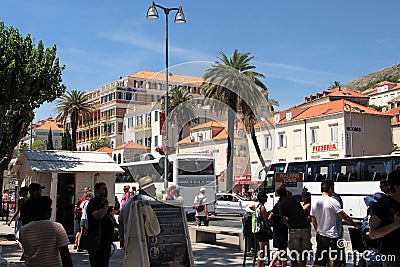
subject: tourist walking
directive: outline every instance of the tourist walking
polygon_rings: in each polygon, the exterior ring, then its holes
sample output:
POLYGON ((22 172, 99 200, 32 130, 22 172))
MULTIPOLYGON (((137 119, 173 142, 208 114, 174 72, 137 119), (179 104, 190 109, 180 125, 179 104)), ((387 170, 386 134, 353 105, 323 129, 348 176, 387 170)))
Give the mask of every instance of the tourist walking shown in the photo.
POLYGON ((340 257, 339 248, 337 243, 340 237, 340 230, 337 224, 337 214, 347 223, 355 228, 359 228, 359 225, 354 222, 342 209, 338 201, 332 197, 333 191, 332 183, 327 180, 323 180, 321 183, 321 196, 313 199, 311 211, 311 218, 313 226, 317 234, 316 238, 317 248, 315 255, 314 266, 325 266, 329 262, 333 262, 337 266, 339 265, 340 257), (331 251, 331 253, 326 253, 327 251, 331 251))
POLYGON ((125 185, 123 188, 123 192, 124 192, 122 196, 121 203, 121 208, 122 208, 130 197, 130 190, 129 192, 130 187, 129 185, 125 185))
POLYGON ((195 196, 194 203, 194 207, 196 211, 196 216, 195 214, 196 220, 196 224, 197 226, 201 226, 201 222, 203 222, 205 227, 209 225, 208 206, 207 205, 207 199, 205 195, 206 189, 203 187, 200 188, 200 192, 199 194, 195 196))
POLYGON ((400 237, 400 170, 395 170, 390 173, 388 177, 388 183, 390 187, 390 193, 388 196, 381 199, 372 206, 371 217, 369 223, 369 235, 371 239, 379 239, 379 251, 381 255, 382 262, 384 267, 389 267, 400 266, 400 250, 398 244, 400 237))
POLYGON ((31 183, 28 188, 29 193, 29 197, 21 207, 20 212, 21 221, 22 225, 26 225, 27 224, 33 220, 32 218, 34 217, 36 212, 34 208, 31 207, 33 200, 37 199, 37 198, 41 197, 42 191, 45 187, 42 186, 38 183, 31 183))
POLYGON ((282 217, 284 223, 288 225, 289 231, 289 237, 288 246, 290 253, 291 266, 298 267, 296 266, 304 267, 306 266, 307 256, 309 256, 304 253, 311 250, 311 225, 305 212, 297 196, 289 196, 281 202, 279 208, 279 212, 282 217), (296 256, 296 259, 291 257, 296 256))
POLYGON ((69 241, 66 231, 60 223, 50 221, 52 200, 47 195, 31 200, 30 208, 36 211, 35 212, 31 222, 21 227, 20 232, 20 241, 24 249, 25 260, 26 266, 59 266, 68 267, 72 266, 72 259, 68 249, 69 241))
POLYGON ((100 182, 95 185, 94 190, 94 195, 95 197, 90 200, 87 207, 88 225, 88 235, 96 237, 99 237, 99 243, 97 249, 88 251, 89 255, 90 265, 93 267, 107 267, 109 263, 111 248, 111 244, 113 243, 114 233, 114 224, 111 215, 108 211, 109 202, 107 198, 108 196, 108 191, 107 186, 104 182, 100 182))
POLYGON ((85 196, 86 198, 80 205, 80 207, 82 211, 82 216, 80 222, 80 230, 76 236, 75 241, 74 249, 77 249, 79 253, 80 252, 83 250, 79 249, 79 243, 81 236, 87 232, 88 228, 88 222, 87 209, 89 201, 94 197, 94 194, 91 192, 87 192, 85 196))

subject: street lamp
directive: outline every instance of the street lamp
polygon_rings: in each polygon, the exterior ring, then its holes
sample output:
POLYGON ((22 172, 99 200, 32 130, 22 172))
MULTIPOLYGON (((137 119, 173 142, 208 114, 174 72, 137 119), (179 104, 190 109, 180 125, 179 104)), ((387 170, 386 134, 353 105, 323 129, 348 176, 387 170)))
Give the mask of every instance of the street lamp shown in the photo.
POLYGON ((348 110, 350 113, 350 155, 352 158, 353 154, 353 139, 352 118, 352 108, 350 104, 346 103, 344 103, 343 110, 346 111, 345 109, 348 108, 348 110))
POLYGON ((165 40, 166 40, 165 46, 166 58, 165 62, 166 66, 166 75, 165 102, 165 134, 166 138, 165 147, 165 151, 164 174, 164 187, 167 188, 168 186, 168 179, 167 181, 168 173, 168 96, 169 84, 168 80, 169 76, 168 47, 168 16, 171 11, 177 11, 175 16, 174 23, 181 24, 185 24, 186 22, 184 14, 181 6, 178 8, 167 8, 157 4, 153 1, 147 12, 147 19, 157 19, 159 18, 156 6, 157 7, 163 10, 166 18, 166 36, 165 40))

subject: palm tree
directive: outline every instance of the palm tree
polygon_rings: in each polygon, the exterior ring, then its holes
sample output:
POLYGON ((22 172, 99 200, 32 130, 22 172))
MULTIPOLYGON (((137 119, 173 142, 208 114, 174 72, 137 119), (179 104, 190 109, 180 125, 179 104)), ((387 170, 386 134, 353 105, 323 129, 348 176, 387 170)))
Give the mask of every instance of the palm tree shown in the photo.
MULTIPOLYGON (((196 117, 195 106, 192 100, 193 96, 189 92, 185 90, 180 86, 173 89, 169 92, 168 99, 168 105, 169 121, 170 123, 174 122, 179 130, 179 134, 178 141, 182 140, 182 136, 183 130, 184 125, 191 121, 196 117)), ((163 96, 159 102, 161 102, 162 110, 165 110, 165 99, 163 96)))
MULTIPOLYGON (((247 107, 246 113, 252 107, 258 106, 264 98, 260 91, 267 92, 267 87, 261 82, 260 78, 266 78, 263 74, 254 71, 255 67, 249 63, 254 57, 247 53, 241 53, 236 49, 229 59, 224 52, 220 51, 221 56, 217 58, 222 62, 215 62, 210 69, 206 71, 203 77, 205 81, 201 86, 206 98, 212 98, 220 101, 224 103, 228 106, 228 130, 227 167, 227 188, 231 189, 233 185, 233 156, 232 149, 234 146, 234 131, 235 115, 239 109, 243 109, 243 104, 246 103, 247 107)), ((217 112, 222 110, 216 105, 211 102, 211 108, 217 109, 217 112)), ((253 141, 259 147, 256 137, 253 141)), ((263 160, 261 155, 261 160, 263 160)))
POLYGON ((88 101, 88 95, 82 91, 73 90, 70 92, 65 92, 67 93, 60 97, 56 104, 56 111, 58 111, 61 118, 65 121, 68 116, 70 117, 72 136, 72 151, 76 151, 76 136, 77 128, 80 116, 85 117, 89 116, 91 112, 92 108, 88 101))
POLYGON ((344 85, 339 81, 334 81, 329 87, 329 89, 339 88, 344 85))

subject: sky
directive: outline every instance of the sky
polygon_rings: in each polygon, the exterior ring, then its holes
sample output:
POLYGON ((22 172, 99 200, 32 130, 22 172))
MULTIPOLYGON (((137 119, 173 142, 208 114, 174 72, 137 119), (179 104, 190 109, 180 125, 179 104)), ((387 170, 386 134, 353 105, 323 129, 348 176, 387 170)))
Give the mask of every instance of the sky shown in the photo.
MULTIPOLYGON (((400 62, 400 38, 398 16, 400 1, 396 0, 338 0, 334 1, 318 0, 292 0, 280 1, 258 0, 251 1, 223 0, 214 1, 204 0, 159 0, 155 3, 167 7, 182 6, 187 24, 173 24, 175 14, 172 10, 169 16, 169 64, 171 73, 199 76, 216 61, 220 50, 230 56, 236 48, 241 52, 250 52, 254 59, 250 62, 256 66, 256 70, 267 77, 262 81, 269 87, 270 97, 280 103, 279 109, 285 109, 303 102, 305 96, 327 89, 336 80, 344 84, 358 77, 400 62)), ((31 34, 36 43, 41 39, 47 47, 57 44, 57 56, 66 67, 63 73, 63 81, 68 91, 75 90, 91 91, 113 81, 141 70, 165 71, 165 16, 159 8, 159 20, 147 20, 146 15, 151 0, 83 1, 72 0, 66 1, 42 0, 28 1, 16 0, 10 1, 0 0, 0 19, 5 25, 18 28, 22 35, 31 34)), ((44 105, 36 111, 35 121, 57 115, 54 109, 54 103, 44 105)))

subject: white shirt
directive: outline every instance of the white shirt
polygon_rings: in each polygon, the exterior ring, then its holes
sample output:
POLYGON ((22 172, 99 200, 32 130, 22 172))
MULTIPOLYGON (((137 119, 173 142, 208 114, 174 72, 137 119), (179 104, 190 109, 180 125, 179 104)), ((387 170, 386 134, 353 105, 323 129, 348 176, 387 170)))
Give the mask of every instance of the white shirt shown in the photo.
POLYGON ((83 220, 87 220, 88 219, 87 214, 87 208, 89 200, 87 200, 83 201, 80 205, 81 210, 82 208, 82 215, 81 219, 83 220))
POLYGON ((333 198, 329 196, 319 196, 321 197, 314 198, 312 202, 312 206, 310 215, 315 217, 318 225, 317 232, 322 236, 333 238, 340 238, 340 230, 336 222, 337 214, 342 211, 339 202, 333 198))
MULTIPOLYGON (((201 193, 195 197, 194 204, 196 206, 205 205, 207 204, 207 200, 206 196, 202 193, 201 193)), ((196 211, 196 216, 206 216, 206 215, 205 208, 202 212, 196 211)))

